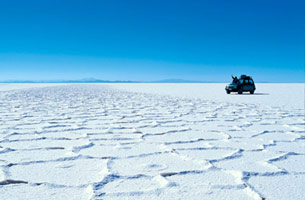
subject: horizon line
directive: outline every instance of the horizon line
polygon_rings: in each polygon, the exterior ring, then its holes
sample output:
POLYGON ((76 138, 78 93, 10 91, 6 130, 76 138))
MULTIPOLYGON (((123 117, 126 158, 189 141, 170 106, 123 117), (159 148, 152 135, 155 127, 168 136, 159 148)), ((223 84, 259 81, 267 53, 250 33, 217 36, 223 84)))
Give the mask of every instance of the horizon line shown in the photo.
MULTIPOLYGON (((113 80, 115 81, 107 80, 96 79, 88 78, 90 79, 86 78, 85 79, 67 80, 6 80, 0 81, 0 83, 229 83, 229 81, 205 81, 179 79, 166 79, 154 81, 141 81, 121 80, 113 80)), ((258 81, 254 83, 305 83, 305 81, 303 82, 278 82, 258 81)))

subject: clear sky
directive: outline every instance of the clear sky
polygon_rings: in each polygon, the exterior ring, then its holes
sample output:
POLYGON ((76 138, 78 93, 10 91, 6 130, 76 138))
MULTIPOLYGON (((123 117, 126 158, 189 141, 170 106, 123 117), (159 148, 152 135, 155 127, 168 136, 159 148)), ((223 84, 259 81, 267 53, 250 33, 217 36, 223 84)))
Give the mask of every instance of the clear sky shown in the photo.
POLYGON ((9 80, 48 80, 94 78, 108 80, 131 80, 145 81, 177 78, 189 80, 230 82, 230 75, 250 74, 256 81, 279 82, 304 82, 305 11, 305 0, 299 0, 216 0, 210 1, 204 0, 198 1, 192 0, 80 0, 2 0, 0 4, 0 81, 9 80))

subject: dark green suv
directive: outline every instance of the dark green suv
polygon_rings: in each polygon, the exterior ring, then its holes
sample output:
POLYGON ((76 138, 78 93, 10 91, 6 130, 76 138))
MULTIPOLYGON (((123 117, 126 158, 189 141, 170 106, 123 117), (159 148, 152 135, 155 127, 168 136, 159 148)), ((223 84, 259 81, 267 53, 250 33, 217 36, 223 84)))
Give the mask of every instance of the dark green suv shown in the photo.
POLYGON ((253 80, 252 77, 244 75, 241 75, 239 78, 239 79, 235 76, 234 78, 232 75, 233 82, 228 85, 225 88, 225 89, 228 95, 229 94, 232 92, 238 92, 238 94, 242 94, 244 92, 250 92, 250 94, 253 94, 256 88, 253 80))

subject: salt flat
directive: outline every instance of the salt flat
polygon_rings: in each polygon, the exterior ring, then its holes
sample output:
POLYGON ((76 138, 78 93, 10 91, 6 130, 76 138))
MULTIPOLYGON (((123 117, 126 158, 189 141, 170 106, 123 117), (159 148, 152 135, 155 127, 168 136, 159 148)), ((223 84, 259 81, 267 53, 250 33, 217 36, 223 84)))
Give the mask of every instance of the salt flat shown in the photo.
POLYGON ((305 145, 304 84, 257 84, 257 95, 226 95, 224 89, 224 84, 37 84, 0 84, 0 199, 278 199, 305 199, 305 145))
POLYGON ((224 101, 234 103, 252 103, 275 107, 276 106, 290 108, 299 108, 304 109, 305 95, 304 96, 305 88, 305 84, 299 83, 256 83, 256 90, 253 96, 248 93, 244 93, 242 96, 233 93, 232 95, 227 95, 224 91, 226 84, 222 83, 204 83, 206 84, 198 83, 179 84, 171 83, 166 84, 162 83, 158 83, 150 84, 146 83, 140 84, 130 84, 109 84, 109 86, 128 91, 135 92, 141 92, 148 93, 165 95, 169 95, 177 97, 190 98, 199 98, 205 100, 211 100, 215 102, 219 101, 220 102, 224 101))

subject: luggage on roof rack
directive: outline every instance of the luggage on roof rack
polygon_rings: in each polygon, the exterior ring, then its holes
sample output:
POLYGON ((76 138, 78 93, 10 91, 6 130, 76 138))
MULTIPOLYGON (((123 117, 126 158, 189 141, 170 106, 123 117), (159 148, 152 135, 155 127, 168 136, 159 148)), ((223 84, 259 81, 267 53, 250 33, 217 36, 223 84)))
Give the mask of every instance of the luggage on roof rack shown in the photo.
POLYGON ((242 76, 241 74, 240 79, 244 79, 249 78, 249 76, 243 75, 242 76))

